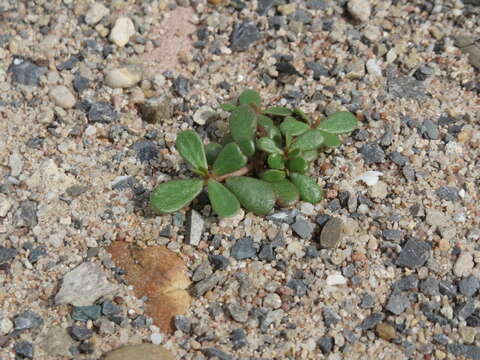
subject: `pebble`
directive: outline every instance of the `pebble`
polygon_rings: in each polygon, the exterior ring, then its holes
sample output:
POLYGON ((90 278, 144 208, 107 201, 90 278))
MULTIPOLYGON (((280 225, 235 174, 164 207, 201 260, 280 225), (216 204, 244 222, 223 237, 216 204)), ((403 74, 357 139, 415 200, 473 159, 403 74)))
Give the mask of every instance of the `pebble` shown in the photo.
POLYGON ((64 304, 70 304, 76 306, 84 306, 93 305, 97 299, 110 295, 116 294, 117 286, 109 282, 104 272, 96 264, 89 262, 84 262, 66 274, 64 277, 62 285, 55 297, 55 302, 57 305, 64 304))
POLYGON ((185 239, 186 243, 197 247, 200 242, 203 233, 204 221, 201 215, 196 211, 192 209, 188 212, 187 217, 187 225, 186 223, 187 233, 185 239))
MULTIPOLYGON (((200 264, 195 270, 192 277, 192 281, 197 282, 203 280, 209 276, 213 273, 212 268, 209 262, 205 261, 200 264)), ((211 257, 216 256, 222 256, 220 255, 211 255, 211 257)), ((213 264, 213 262, 211 259, 210 262, 211 260, 213 264)))
POLYGON ((150 337, 150 341, 155 345, 160 345, 163 340, 163 335, 157 332, 153 332, 150 337))
POLYGON ((96 102, 92 103, 88 111, 88 118, 91 123, 111 123, 117 120, 118 115, 113 106, 108 103, 100 101, 101 102, 96 102))
POLYGON ((67 358, 71 356, 69 349, 72 344, 72 340, 68 334, 67 330, 59 326, 53 326, 45 330, 47 331, 41 336, 39 342, 39 346, 44 352, 50 356, 56 356, 67 357, 67 358))
POLYGON ((214 270, 222 270, 226 269, 229 264, 230 264, 230 260, 226 257, 222 255, 211 255, 210 254, 209 259, 212 264, 214 268, 214 270))
POLYGON ((408 298, 404 295, 400 293, 392 293, 392 294, 389 298, 386 308, 387 310, 396 315, 400 315, 402 313, 410 306, 410 302, 408 298))
POLYGON ((361 302, 360 302, 359 306, 364 309, 368 309, 373 307, 375 303, 375 300, 373 296, 369 294, 365 294, 362 298, 361 302))
POLYGON ((75 325, 71 327, 70 326, 69 332, 72 338, 77 341, 83 341, 88 339, 92 337, 93 333, 93 331, 84 326, 79 326, 75 325))
POLYGON ((174 317, 174 325, 176 329, 181 331, 185 334, 189 334, 191 331, 191 321, 187 317, 180 315, 178 315, 174 317))
POLYGON ((263 306, 267 308, 276 309, 280 308, 282 304, 282 301, 279 295, 275 293, 271 293, 267 295, 266 295, 263 300, 263 306))
POLYGON ((326 284, 330 286, 345 285, 347 284, 347 278, 346 278, 342 275, 339 273, 335 273, 328 276, 327 276, 326 280, 326 284))
MULTIPOLYGON (((8 197, 2 194, 0 194, 0 217, 5 217, 8 213, 12 205, 12 204, 8 197)), ((1 253, 1 248, 0 251, 1 253)))
POLYGON ((89 79, 78 74, 75 74, 75 76, 72 84, 74 89, 77 93, 80 93, 87 89, 89 87, 89 83, 90 83, 89 79))
POLYGON ((370 143, 363 145, 361 149, 361 153, 365 163, 366 165, 377 163, 381 163, 385 161, 385 154, 383 150, 377 143, 371 142, 370 143))
POLYGON ((199 297, 203 295, 208 291, 213 289, 219 282, 221 280, 220 276, 215 273, 205 279, 200 281, 195 284, 192 291, 194 296, 199 297))
POLYGON ((74 306, 71 315, 73 320, 85 322, 89 320, 96 320, 100 318, 102 310, 102 307, 99 305, 92 305, 88 306, 74 306))
POLYGON ((215 358, 219 360, 234 360, 234 357, 231 355, 225 352, 215 348, 211 347, 202 350, 205 356, 206 354, 207 358, 215 358))
POLYGON ((294 295, 297 296, 301 297, 306 295, 308 290, 308 288, 302 279, 291 279, 286 285, 294 291, 294 295))
POLYGON ((135 34, 135 27, 131 19, 127 17, 119 17, 116 21, 111 31, 108 39, 119 47, 125 46, 129 41, 130 37, 135 34))
POLYGON ((0 335, 6 335, 8 334, 13 330, 14 326, 13 322, 5 316, 3 316, 0 312, 0 335))
POLYGON ((480 287, 480 280, 476 277, 472 275, 469 276, 464 278, 459 282, 459 291, 464 295, 468 297, 473 297, 480 287))
POLYGON ((453 273, 458 277, 465 277, 469 276, 472 272, 474 266, 473 257, 471 253, 469 252, 462 252, 455 263, 454 267, 453 268, 453 273))
MULTIPOLYGON (((458 343, 451 343, 447 345, 447 349, 452 355, 460 357, 462 356, 468 359, 479 360, 480 358, 480 347, 472 345, 466 345, 458 343)), ((480 69, 480 65, 479 63, 479 67, 480 69)))
POLYGON ((105 356, 105 360, 130 360, 134 359, 143 360, 175 360, 175 357, 165 348, 163 346, 151 344, 141 344, 137 345, 130 345, 124 346, 110 352, 105 356))
POLYGON ((392 229, 387 229, 382 231, 382 236, 384 240, 389 241, 400 242, 403 240, 404 236, 404 234, 402 230, 392 229))
POLYGON ((213 120, 217 116, 215 111, 210 107, 205 105, 201 107, 195 112, 193 116, 193 120, 196 124, 200 125, 204 125, 209 121, 213 120))
POLYGON ((33 359, 34 353, 34 345, 31 343, 27 341, 22 341, 15 344, 14 349, 15 353, 21 358, 24 358, 33 359))
POLYGON ((190 91, 190 80, 184 76, 180 75, 180 76, 176 77, 174 81, 173 82, 173 87, 176 93, 183 98, 187 97, 190 91))
POLYGON ((420 290, 424 295, 429 296, 433 296, 440 295, 439 286, 439 281, 433 277, 432 276, 428 276, 428 277, 420 282, 420 290))
POLYGON ((347 9, 352 16, 352 17, 361 22, 366 22, 368 21, 371 14, 371 5, 369 1, 370 0, 349 0, 347 4, 347 9))
POLYGON ((397 266, 405 267, 413 269, 416 269, 424 265, 430 256, 431 250, 431 245, 425 241, 419 240, 414 238, 410 238, 403 247, 396 261, 397 266))
POLYGON ((236 321, 241 323, 245 323, 248 319, 248 312, 246 308, 238 304, 233 303, 235 304, 229 304, 227 308, 231 317, 236 321))
POLYGON ((328 307, 324 307, 322 311, 323 320, 325 324, 327 327, 331 327, 338 323, 338 322, 342 320, 342 319, 339 314, 335 312, 332 308, 328 307))
POLYGON ((430 140, 436 140, 439 138, 439 134, 438 125, 433 122, 432 120, 428 119, 423 122, 422 128, 421 126, 421 131, 424 137, 430 140))
POLYGON ((12 74, 12 80, 17 83, 24 85, 31 86, 40 86, 40 77, 45 74, 48 70, 44 67, 38 66, 29 60, 23 57, 15 56, 7 71, 12 74))
POLYGON ((55 104, 56 105, 64 109, 69 109, 74 107, 76 103, 76 98, 68 88, 62 85, 60 85, 51 89, 49 93, 50 97, 55 104))
POLYGON ((26 201, 21 202, 20 206, 17 210, 14 220, 16 227, 26 227, 31 228, 37 225, 38 221, 37 214, 37 202, 29 200, 24 200, 26 201))
POLYGON ((140 112, 144 121, 154 124, 158 123, 162 123, 163 121, 171 119, 173 115, 173 105, 170 97, 166 96, 160 96, 147 99, 143 104, 140 104, 140 112))
POLYGON ((342 233, 343 221, 338 217, 333 217, 328 220, 324 226, 321 232, 320 237, 320 244, 323 248, 330 249, 335 249, 341 241, 342 237, 342 233))
POLYGON ((386 316, 382 313, 376 312, 370 315, 363 320, 360 326, 361 330, 370 330, 376 327, 376 325, 382 321, 385 317, 386 316))
POLYGON ((15 258, 15 257, 17 254, 17 250, 13 248, 8 248, 0 246, 0 264, 8 262, 15 258))
POLYGON ((104 80, 106 85, 112 88, 129 88, 139 83, 142 79, 142 75, 143 71, 140 65, 132 64, 121 67, 113 69, 107 72, 104 80))
POLYGON ((23 330, 35 328, 40 328, 43 326, 44 322, 42 318, 36 313, 31 310, 28 310, 16 316, 14 320, 15 330, 23 330))
POLYGON ((102 20, 103 17, 108 16, 110 12, 108 8, 106 7, 101 3, 94 3, 85 14, 85 23, 89 25, 95 25, 102 20))
POLYGON ((413 77, 407 76, 398 76, 390 79, 388 85, 389 85, 388 90, 389 94, 394 98, 403 98, 408 99, 423 100, 427 98, 425 86, 423 82, 417 80, 413 77))
POLYGON ((256 254, 256 250, 253 246, 253 239, 249 237, 243 237, 245 238, 238 239, 235 243, 230 250, 230 255, 237 260, 242 260, 251 258, 255 256, 256 254))
POLYGON ((331 336, 323 336, 317 341, 317 345, 323 354, 326 355, 332 352, 334 347, 334 338, 331 336))
POLYGON ((247 339, 245 330, 241 328, 239 328, 233 330, 230 335, 230 340, 232 344, 233 350, 237 350, 247 345, 247 339))
POLYGON ((395 328, 391 325, 387 323, 381 323, 377 324, 376 328, 376 332, 379 337, 387 341, 390 341, 396 338, 396 332, 395 328))
POLYGON ((270 243, 264 243, 261 248, 259 254, 258 252, 258 257, 260 260, 267 261, 271 261, 275 260, 275 255, 272 243, 268 242, 270 243))
POLYGON ((292 228, 295 233, 303 239, 307 239, 307 240, 311 239, 312 236, 315 228, 314 224, 307 219, 301 216, 297 216, 295 223, 291 225, 292 228))
POLYGON ((441 187, 435 191, 436 194, 440 199, 454 202, 459 200, 460 199, 459 195, 459 191, 457 188, 449 186, 443 186, 445 187, 441 187))
MULTIPOLYGON (((19 176, 22 172, 23 168, 23 164, 24 164, 22 156, 16 151, 14 151, 10 156, 9 160, 10 174, 11 176, 15 177, 19 176)), ((9 204, 8 200, 7 202, 6 200, 6 205, 9 204)), ((0 211, 3 212, 1 208, 0 207, 0 211)), ((1 202, 0 205, 1 207, 1 202)))
POLYGON ((388 187, 386 183, 382 181, 379 181, 378 183, 370 187, 368 190, 370 197, 377 199, 384 199, 387 197, 388 193, 388 187))
POLYGON ((231 34, 230 39, 230 49, 237 52, 241 52, 245 51, 249 49, 251 45, 257 42, 261 39, 261 35, 257 27, 254 23, 246 21, 235 25, 231 34))

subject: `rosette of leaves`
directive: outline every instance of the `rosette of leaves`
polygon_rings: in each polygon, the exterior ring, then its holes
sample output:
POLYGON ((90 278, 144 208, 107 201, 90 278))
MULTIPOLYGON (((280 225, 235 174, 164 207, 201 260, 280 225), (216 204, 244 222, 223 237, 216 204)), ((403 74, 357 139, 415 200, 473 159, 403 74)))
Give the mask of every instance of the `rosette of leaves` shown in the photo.
POLYGON ((339 135, 351 132, 358 127, 358 123, 354 115, 348 112, 338 112, 319 122, 314 122, 299 109, 290 109, 286 107, 272 107, 262 108, 260 95, 256 91, 246 90, 240 96, 236 105, 230 104, 221 105, 222 109, 230 112, 229 123, 229 133, 221 144, 212 142, 205 146, 199 136, 192 130, 187 130, 179 134, 176 141, 176 148, 198 178, 174 180, 159 185, 151 194, 151 207, 159 213, 168 213, 177 211, 187 205, 206 188, 213 209, 221 218, 235 215, 242 206, 249 211, 261 215, 269 214, 276 202, 279 206, 287 207, 296 203, 299 199, 312 203, 318 203, 322 198, 322 190, 315 179, 308 175, 312 162, 318 158, 319 153, 322 149, 339 146, 341 142, 339 135))

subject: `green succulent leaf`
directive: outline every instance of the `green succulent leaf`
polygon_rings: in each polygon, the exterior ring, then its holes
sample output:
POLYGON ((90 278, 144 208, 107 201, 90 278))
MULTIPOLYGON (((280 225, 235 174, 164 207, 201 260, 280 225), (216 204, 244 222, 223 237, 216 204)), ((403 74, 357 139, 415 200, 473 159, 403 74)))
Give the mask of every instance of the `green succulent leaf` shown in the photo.
POLYGON ((314 161, 314 160, 318 158, 318 151, 316 150, 310 150, 302 153, 302 157, 308 162, 314 161))
POLYGON ((286 179, 278 182, 270 183, 276 195, 277 199, 277 204, 282 207, 287 207, 292 205, 296 203, 299 199, 299 191, 297 187, 293 183, 286 179))
POLYGON ((245 209, 259 215, 266 215, 272 210, 275 203, 275 194, 269 183, 261 180, 242 176, 237 177, 231 177, 226 180, 226 185, 235 195, 245 209))
POLYGON ((212 165, 223 147, 219 144, 215 142, 211 142, 205 146, 205 151, 208 165, 212 165))
POLYGON ((304 174, 308 169, 309 165, 307 161, 302 157, 295 157, 297 158, 292 158, 288 159, 287 163, 287 167, 290 171, 304 174))
POLYGON ((242 105, 246 104, 249 105, 253 105, 257 107, 260 107, 261 103, 261 99, 260 95, 257 91, 251 90, 245 90, 240 94, 239 99, 239 104, 242 105))
POLYGON ((283 134, 287 134, 288 133, 293 136, 297 136, 302 134, 311 128, 308 125, 303 122, 296 120, 292 117, 286 117, 285 119, 280 126, 280 130, 283 134))
POLYGON ((243 153, 248 157, 254 154, 255 149, 253 141, 256 132, 257 124, 257 117, 253 109, 248 104, 244 104, 239 106, 236 110, 231 113, 229 120, 230 132, 234 140, 240 147, 243 153))
POLYGON ((312 122, 310 118, 301 110, 297 108, 294 108, 293 110, 293 114, 295 115, 303 121, 309 124, 313 123, 312 122))
POLYGON ((238 200, 232 192, 219 182, 210 178, 207 183, 207 187, 209 199, 213 209, 220 217, 229 217, 234 216, 238 212, 240 208, 240 204, 238 200))
POLYGON ((242 152, 239 147, 236 143, 233 142, 228 144, 221 150, 216 159, 212 167, 212 170, 215 175, 222 175, 230 173, 238 170, 242 168, 247 162, 247 158, 242 152))
POLYGON ((176 147, 183 159, 193 167, 193 169, 202 174, 206 174, 208 166, 204 147, 202 142, 200 138, 196 132, 192 130, 185 130, 179 134, 176 140, 176 147))
POLYGON ((322 189, 318 185, 314 179, 308 176, 302 174, 296 173, 290 173, 289 177, 292 182, 296 185, 299 190, 301 199, 308 202, 313 203, 318 203, 322 199, 323 195, 322 189))
POLYGON ((150 199, 150 205, 157 213, 169 213, 177 211, 187 205, 202 191, 203 185, 203 180, 199 179, 183 179, 179 180, 174 180, 160 184, 151 194, 150 199))
POLYGON ((289 109, 285 107, 271 107, 266 109, 265 109, 261 112, 264 114, 272 115, 277 116, 288 116, 292 114, 292 111, 289 109))
POLYGON ((221 103, 220 108, 225 111, 230 112, 234 111, 237 107, 236 105, 225 103, 227 104, 222 104, 221 103))
POLYGON ((270 169, 261 173, 260 176, 261 179, 271 183, 272 182, 276 182, 280 181, 284 179, 286 175, 284 171, 276 169, 270 169))
POLYGON ((339 134, 348 133, 354 130, 358 127, 358 122, 356 118, 352 113, 345 111, 341 111, 333 114, 329 116, 319 124, 318 129, 332 134, 339 134))
POLYGON ((290 149, 298 149, 302 151, 307 151, 316 149, 322 145, 324 139, 321 133, 318 129, 311 129, 306 132, 298 137, 292 145, 290 149))
POLYGON ((264 128, 266 128, 274 126, 274 124, 273 120, 266 116, 262 114, 258 114, 257 117, 258 125, 264 128))
POLYGON ((273 169, 278 169, 280 170, 285 168, 285 164, 283 158, 284 157, 279 154, 270 154, 267 159, 268 166, 273 169))
POLYGON ((336 147, 340 145, 341 143, 339 136, 335 134, 330 133, 320 130, 323 137, 324 137, 324 141, 323 145, 329 147, 336 147))
POLYGON ((279 154, 283 154, 283 151, 279 148, 277 146, 274 140, 271 139, 267 137, 262 137, 257 140, 257 148, 258 148, 265 152, 272 154, 274 153, 279 154))
POLYGON ((289 159, 290 158, 294 158, 300 156, 301 153, 300 149, 293 149, 295 150, 291 150, 288 154, 289 159))

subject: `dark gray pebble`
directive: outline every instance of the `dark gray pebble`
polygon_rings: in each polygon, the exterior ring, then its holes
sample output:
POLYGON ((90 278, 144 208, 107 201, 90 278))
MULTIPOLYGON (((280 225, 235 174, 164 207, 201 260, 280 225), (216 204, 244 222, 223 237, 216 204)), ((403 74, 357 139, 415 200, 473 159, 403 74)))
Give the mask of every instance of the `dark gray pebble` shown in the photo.
POLYGON ((71 315, 74 320, 78 321, 82 321, 84 322, 90 319, 91 320, 96 320, 100 318, 101 314, 101 306, 99 305, 89 305, 91 306, 87 306, 73 307, 73 309, 71 315))
POLYGON ((176 329, 181 331, 186 334, 189 334, 191 331, 191 321, 187 317, 180 315, 178 315, 174 317, 174 325, 176 329))
POLYGON ((15 343, 14 349, 15 353, 21 358, 33 359, 34 353, 34 345, 31 343, 27 341, 22 341, 16 344, 15 343))
POLYGON ((390 241, 399 242, 402 240, 403 240, 404 235, 403 231, 394 229, 387 229, 382 231, 382 236, 384 240, 390 241))
POLYGON ((121 307, 115 304, 111 301, 109 300, 107 300, 102 303, 102 307, 101 311, 103 315, 108 316, 116 315, 120 313, 121 313, 121 307))
POLYGON ((437 140, 439 138, 439 134, 438 125, 436 124, 431 120, 428 119, 423 122, 421 129, 422 135, 427 139, 433 140, 437 140))
POLYGON ((404 277, 393 284, 393 287, 395 290, 404 291, 412 290, 418 287, 418 278, 416 274, 409 274, 411 275, 404 276, 404 277))
POLYGON ((173 81, 173 87, 175 91, 178 95, 182 97, 186 97, 190 91, 190 80, 185 77, 180 75, 173 81))
POLYGON ((448 344, 447 347, 448 352, 456 356, 462 356, 468 359, 480 360, 480 347, 472 345, 468 345, 457 343, 451 343, 453 344, 448 344))
POLYGON ((317 341, 317 345, 324 355, 328 354, 333 351, 334 345, 334 338, 331 336, 323 336, 317 341))
POLYGON ((362 298, 360 303, 359 306, 364 309, 368 309, 373 307, 375 302, 373 296, 369 294, 365 294, 362 298))
POLYGON ((454 187, 448 186, 438 188, 435 193, 440 199, 444 200, 453 201, 451 202, 457 201, 460 199, 459 194, 459 190, 454 187))
POLYGON ((3 247, 0 246, 0 263, 3 263, 8 262, 15 258, 15 257, 17 254, 17 250, 13 248, 9 248, 3 247))
POLYGON ((291 279, 287 284, 287 286, 293 290, 294 290, 294 295, 300 297, 305 296, 308 290, 308 288, 304 281, 300 279, 291 279))
POLYGON ((31 61, 23 57, 19 56, 14 56, 12 63, 9 66, 7 72, 11 74, 13 81, 20 84, 30 86, 40 86, 40 77, 47 72, 47 68, 38 66, 31 61))
POLYGON ((305 218, 301 216, 297 217, 296 222, 292 225, 291 226, 294 232, 303 239, 309 240, 312 236, 314 229, 314 224, 305 218))
POLYGON ((91 123, 111 123, 116 121, 118 117, 117 113, 113 106, 108 103, 104 102, 95 102, 91 104, 91 105, 88 111, 88 118, 91 123))
POLYGON ((372 142, 365 144, 361 149, 361 153, 364 160, 365 164, 381 163, 385 161, 385 154, 383 150, 377 143, 372 142))
POLYGON ((230 48, 234 51, 240 52, 245 51, 253 44, 261 39, 261 35, 257 27, 254 23, 250 22, 243 22, 235 25, 230 38, 230 48))
POLYGON ((407 157, 396 151, 395 152, 391 152, 389 155, 390 160, 399 166, 403 166, 409 161, 408 157, 407 157))
POLYGON ((247 341, 245 329, 239 328, 233 330, 230 335, 230 340, 232 344, 233 350, 237 350, 247 345, 247 341))
POLYGON ((429 296, 433 296, 440 295, 439 286, 439 281, 433 277, 432 276, 428 276, 428 277, 420 282, 420 290, 424 295, 429 296))
POLYGON ((275 259, 275 255, 272 243, 270 242, 268 242, 263 244, 258 255, 258 257, 260 260, 267 261, 269 262, 274 260, 275 259))
POLYGON ((238 239, 232 247, 230 251, 230 255, 237 260, 242 260, 251 258, 255 256, 256 254, 256 250, 253 245, 253 239, 249 237, 243 237, 245 238, 238 239))
POLYGON ((84 326, 72 325, 74 326, 70 327, 69 332, 72 338, 77 341, 83 341, 89 339, 93 334, 92 330, 91 330, 84 326))
POLYGON ((31 310, 28 310, 16 316, 14 320, 15 330, 24 330, 34 328, 39 328, 43 326, 44 322, 42 318, 36 313, 31 310))
POLYGON ((341 319, 340 315, 333 310, 332 308, 328 307, 324 307, 322 311, 323 319, 324 322, 327 327, 331 327, 338 323, 341 319))
POLYGON ((234 360, 234 358, 232 355, 218 349, 211 347, 209 348, 203 349, 203 354, 208 358, 212 358, 214 357, 220 360, 234 360))
POLYGON ((399 315, 405 311, 410 305, 410 301, 407 296, 406 296, 401 293, 395 293, 395 292, 391 294, 391 295, 386 306, 386 309, 392 313, 396 315, 399 315))
POLYGON ((222 255, 210 255, 209 258, 210 262, 213 266, 214 270, 223 270, 230 264, 230 260, 226 257, 222 255))
POLYGON ((414 269, 418 268, 424 265, 430 256, 431 248, 430 244, 428 242, 414 238, 411 238, 403 247, 396 261, 396 265, 399 266, 414 269))
POLYGON ((136 153, 137 159, 141 162, 146 162, 154 159, 157 158, 158 154, 158 149, 156 143, 153 141, 148 140, 140 139, 133 144, 132 148, 136 153))
POLYGON ((471 297, 475 295, 480 286, 480 280, 476 277, 472 275, 462 279, 458 284, 460 292, 464 295, 468 297, 471 297))
POLYGON ((380 322, 386 317, 383 313, 375 312, 377 313, 373 313, 363 320, 360 326, 361 330, 370 330, 372 329, 380 322))

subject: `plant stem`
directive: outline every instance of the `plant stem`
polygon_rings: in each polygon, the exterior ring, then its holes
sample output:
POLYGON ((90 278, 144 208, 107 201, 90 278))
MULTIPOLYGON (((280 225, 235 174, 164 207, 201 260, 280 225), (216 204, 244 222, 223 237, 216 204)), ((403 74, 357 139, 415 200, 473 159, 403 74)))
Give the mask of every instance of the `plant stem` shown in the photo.
POLYGON ((225 180, 230 177, 235 176, 241 176, 246 174, 252 170, 252 167, 248 165, 236 171, 229 173, 223 175, 216 178, 217 181, 221 182, 225 180))

